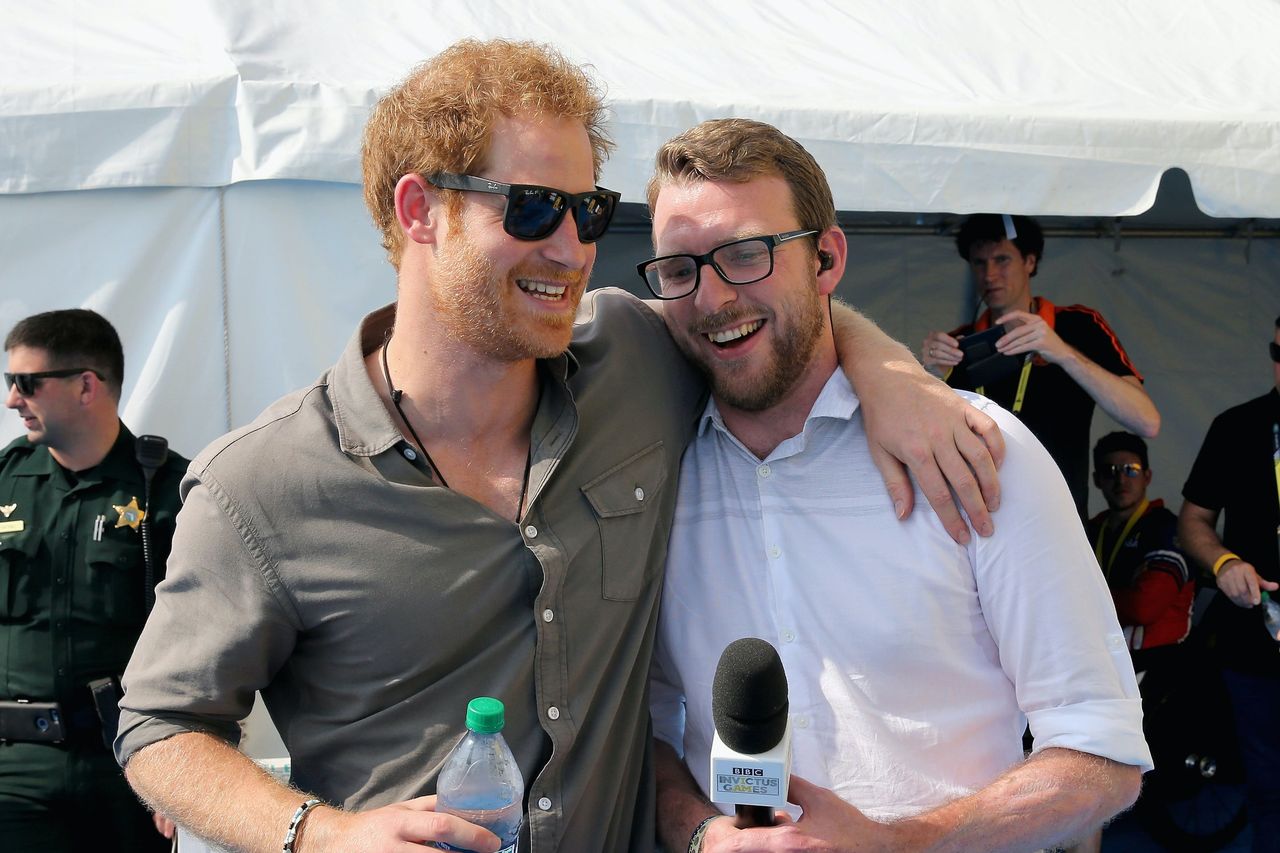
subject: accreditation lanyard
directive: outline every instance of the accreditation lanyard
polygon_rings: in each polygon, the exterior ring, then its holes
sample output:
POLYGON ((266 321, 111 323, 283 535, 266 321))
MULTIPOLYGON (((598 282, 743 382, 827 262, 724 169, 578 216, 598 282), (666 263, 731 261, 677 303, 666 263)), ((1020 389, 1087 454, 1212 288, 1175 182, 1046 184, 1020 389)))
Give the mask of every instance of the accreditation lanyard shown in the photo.
POLYGON ((1138 521, 1145 513, 1149 505, 1149 500, 1144 498, 1127 521, 1120 535, 1116 541, 1105 564, 1102 560, 1103 543, 1107 526, 1104 520, 1100 528, 1095 545, 1095 554, 1099 563, 1103 568, 1105 577, 1110 581, 1110 574, 1116 558, 1123 544, 1138 521))
MULTIPOLYGON (((1278 502, 1280 502, 1280 423, 1273 423, 1273 464, 1277 486, 1278 502)), ((1277 527, 1277 535, 1280 536, 1280 524, 1277 527)))
MULTIPOLYGON (((1033 353, 1028 352, 1024 358, 1012 410, 1014 414, 1019 413, 1023 405, 1032 365, 1033 353)), ((1280 489, 1280 438, 1278 438, 1277 451, 1277 479, 1278 489, 1280 489)), ((985 386, 980 386, 975 389, 977 394, 985 396, 985 386)))

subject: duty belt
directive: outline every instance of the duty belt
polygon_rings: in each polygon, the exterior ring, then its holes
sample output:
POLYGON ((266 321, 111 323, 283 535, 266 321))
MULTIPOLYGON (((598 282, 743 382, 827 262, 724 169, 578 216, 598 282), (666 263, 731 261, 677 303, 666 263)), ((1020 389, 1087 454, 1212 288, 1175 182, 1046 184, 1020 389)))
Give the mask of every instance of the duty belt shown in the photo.
POLYGON ((0 742, 63 743, 71 736, 81 733, 100 732, 101 725, 97 715, 92 708, 81 708, 65 713, 61 703, 29 700, 0 700, 0 742))

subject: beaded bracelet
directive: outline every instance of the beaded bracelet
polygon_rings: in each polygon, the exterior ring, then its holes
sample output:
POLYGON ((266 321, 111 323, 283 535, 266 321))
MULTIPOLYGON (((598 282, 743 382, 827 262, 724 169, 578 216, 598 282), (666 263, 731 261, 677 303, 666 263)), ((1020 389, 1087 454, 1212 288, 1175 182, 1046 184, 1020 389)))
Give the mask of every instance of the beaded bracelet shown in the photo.
POLYGON ((295 853, 294 846, 298 831, 306 815, 316 806, 322 804, 319 799, 312 798, 301 803, 294 813, 289 824, 283 843, 282 853, 295 853))
POLYGON ((686 853, 701 853, 705 834, 710 823, 718 817, 723 815, 717 814, 703 819, 698 825, 693 832, 688 845, 686 853))
POLYGON ((1212 567, 1212 573, 1214 577, 1217 577, 1224 565, 1231 560, 1240 560, 1241 558, 1237 555, 1231 552, 1227 552, 1218 558, 1212 567))

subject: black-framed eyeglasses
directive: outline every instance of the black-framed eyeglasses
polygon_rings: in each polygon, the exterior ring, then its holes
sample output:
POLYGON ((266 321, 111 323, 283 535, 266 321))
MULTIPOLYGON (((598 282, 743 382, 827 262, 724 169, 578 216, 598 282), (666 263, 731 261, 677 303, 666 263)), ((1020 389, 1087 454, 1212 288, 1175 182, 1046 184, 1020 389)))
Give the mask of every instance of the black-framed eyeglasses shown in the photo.
POLYGON ((6 389, 16 386, 19 394, 24 397, 29 397, 34 395, 43 379, 54 378, 64 378, 78 375, 85 372, 93 373, 101 381, 104 377, 96 369, 85 367, 77 367, 37 372, 21 373, 3 373, 6 389))
POLYGON ((466 175, 440 172, 427 177, 429 182, 438 188, 503 195, 507 198, 503 226, 506 233, 518 239, 531 241, 544 239, 554 232, 568 210, 573 209, 578 239, 583 243, 595 243, 605 234, 620 200, 620 194, 597 186, 595 190, 574 194, 557 189, 538 185, 512 184, 466 175))
POLYGON ((709 264, 725 282, 734 285, 752 284, 770 276, 773 272, 775 248, 795 239, 820 234, 819 230, 805 229, 771 235, 743 238, 716 247, 704 254, 675 254, 653 258, 637 264, 637 271, 653 295, 660 299, 677 299, 694 293, 699 285, 701 268, 709 264))
POLYGON ((1134 479, 1140 477, 1144 470, 1141 463, 1130 463, 1103 465, 1098 467, 1097 474, 1100 479, 1109 480, 1113 480, 1121 476, 1130 479, 1134 479))
POLYGON ((1269 343, 1270 354, 1273 361, 1274 362, 1280 363, 1280 344, 1274 343, 1274 341, 1269 343))

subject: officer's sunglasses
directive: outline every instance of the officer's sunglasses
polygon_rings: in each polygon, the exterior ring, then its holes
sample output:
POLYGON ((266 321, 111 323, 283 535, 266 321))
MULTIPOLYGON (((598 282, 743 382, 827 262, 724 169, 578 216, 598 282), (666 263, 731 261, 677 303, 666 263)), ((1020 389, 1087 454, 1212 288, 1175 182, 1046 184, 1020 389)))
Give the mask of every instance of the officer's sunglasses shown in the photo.
POLYGON ((465 175, 441 172, 428 176, 429 183, 439 188, 506 196, 506 207, 503 222, 505 232, 518 239, 531 241, 544 239, 554 232, 568 210, 572 209, 578 238, 581 243, 595 243, 605 234, 620 199, 619 193, 598 187, 593 191, 574 194, 540 185, 511 184, 465 175))
POLYGON ((78 375, 87 372, 93 373, 100 381, 105 378, 94 368, 78 367, 37 372, 21 373, 3 373, 6 389, 16 387, 19 394, 24 397, 30 397, 34 395, 43 379, 54 378, 64 378, 78 375))
POLYGON ((1121 476, 1131 479, 1138 478, 1142 473, 1144 469, 1140 463, 1127 463, 1121 464, 1101 465, 1096 472, 1100 479, 1109 480, 1113 480, 1121 476))

